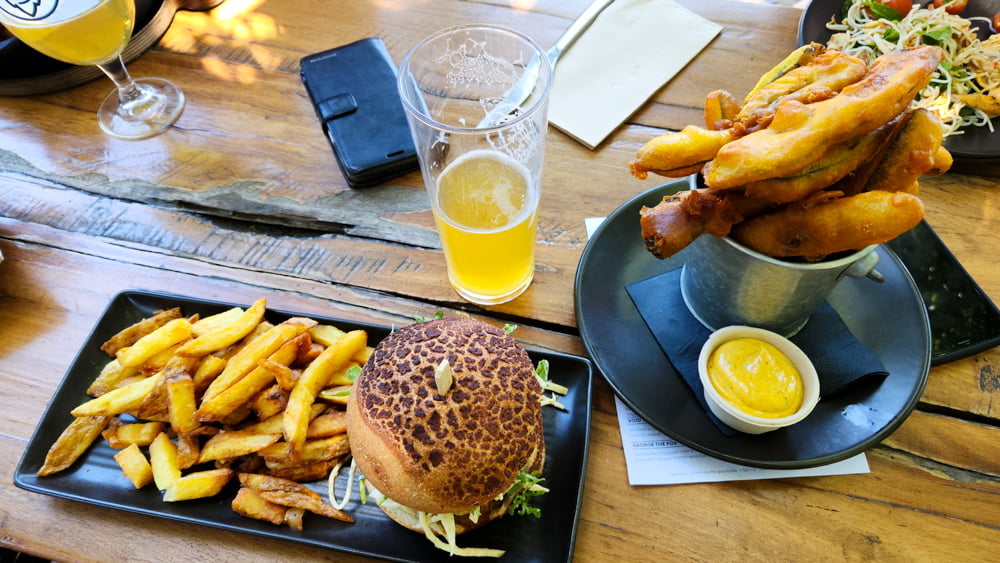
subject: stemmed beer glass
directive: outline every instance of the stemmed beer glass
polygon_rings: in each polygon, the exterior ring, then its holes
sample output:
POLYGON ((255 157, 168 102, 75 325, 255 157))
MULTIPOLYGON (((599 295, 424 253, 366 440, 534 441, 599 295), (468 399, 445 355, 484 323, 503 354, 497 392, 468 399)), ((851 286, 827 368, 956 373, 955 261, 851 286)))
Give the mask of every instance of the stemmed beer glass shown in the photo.
POLYGON ((142 78, 134 81, 126 69, 120 55, 132 34, 135 17, 135 0, 0 0, 0 22, 16 37, 36 50, 54 59, 77 65, 96 65, 113 80, 117 88, 104 99, 98 111, 99 125, 110 136, 126 139, 142 139, 158 134, 173 124, 182 112, 185 100, 183 92, 172 83, 162 78, 142 78))

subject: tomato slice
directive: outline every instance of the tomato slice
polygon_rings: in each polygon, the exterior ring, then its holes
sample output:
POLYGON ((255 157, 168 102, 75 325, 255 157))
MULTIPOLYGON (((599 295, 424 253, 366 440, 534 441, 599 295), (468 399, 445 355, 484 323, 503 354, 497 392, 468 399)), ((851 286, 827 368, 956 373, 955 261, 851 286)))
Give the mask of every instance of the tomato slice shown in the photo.
POLYGON ((967 5, 967 0, 934 0, 933 3, 935 9, 945 5, 945 11, 950 14, 955 15, 961 14, 965 9, 967 5))
POLYGON ((909 13, 912 8, 911 0, 876 0, 880 3, 899 12, 900 16, 905 17, 909 13))

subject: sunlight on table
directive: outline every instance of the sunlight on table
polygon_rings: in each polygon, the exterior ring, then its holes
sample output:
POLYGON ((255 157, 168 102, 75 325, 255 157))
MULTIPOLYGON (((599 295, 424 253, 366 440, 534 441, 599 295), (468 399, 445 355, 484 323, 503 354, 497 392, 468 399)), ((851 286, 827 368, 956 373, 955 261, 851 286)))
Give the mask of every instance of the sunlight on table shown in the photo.
POLYGON ((270 68, 280 65, 282 58, 266 46, 267 40, 280 35, 279 26, 273 17, 259 11, 266 0, 228 0, 215 9, 207 12, 177 11, 172 26, 161 42, 173 49, 185 51, 202 51, 214 49, 246 50, 246 64, 232 65, 228 61, 209 58, 201 59, 203 69, 216 77, 242 84, 249 84, 258 77, 259 67, 270 68))

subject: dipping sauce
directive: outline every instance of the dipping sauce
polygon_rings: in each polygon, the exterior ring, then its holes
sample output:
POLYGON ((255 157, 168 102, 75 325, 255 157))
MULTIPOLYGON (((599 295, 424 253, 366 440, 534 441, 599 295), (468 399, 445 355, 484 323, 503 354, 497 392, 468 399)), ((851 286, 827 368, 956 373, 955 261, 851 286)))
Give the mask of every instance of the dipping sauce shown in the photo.
POLYGON ((794 363, 773 345, 755 338, 743 337, 724 342, 710 354, 707 366, 709 380, 724 400, 746 414, 764 418, 780 418, 794 414, 801 406, 804 394, 802 378, 794 363))

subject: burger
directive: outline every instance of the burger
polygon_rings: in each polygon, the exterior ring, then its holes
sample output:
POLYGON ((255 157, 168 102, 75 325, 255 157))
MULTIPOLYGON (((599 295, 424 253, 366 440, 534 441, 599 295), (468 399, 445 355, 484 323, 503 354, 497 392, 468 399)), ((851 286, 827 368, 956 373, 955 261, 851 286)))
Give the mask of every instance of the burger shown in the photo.
POLYGON ((503 551, 457 547, 455 536, 495 520, 545 489, 538 484, 546 457, 541 408, 542 389, 525 348, 502 329, 470 318, 442 318, 410 325, 396 331, 381 341, 361 370, 347 404, 347 429, 355 466, 363 476, 368 494, 388 516, 406 528, 424 533, 436 546, 456 555, 499 556, 503 551))

